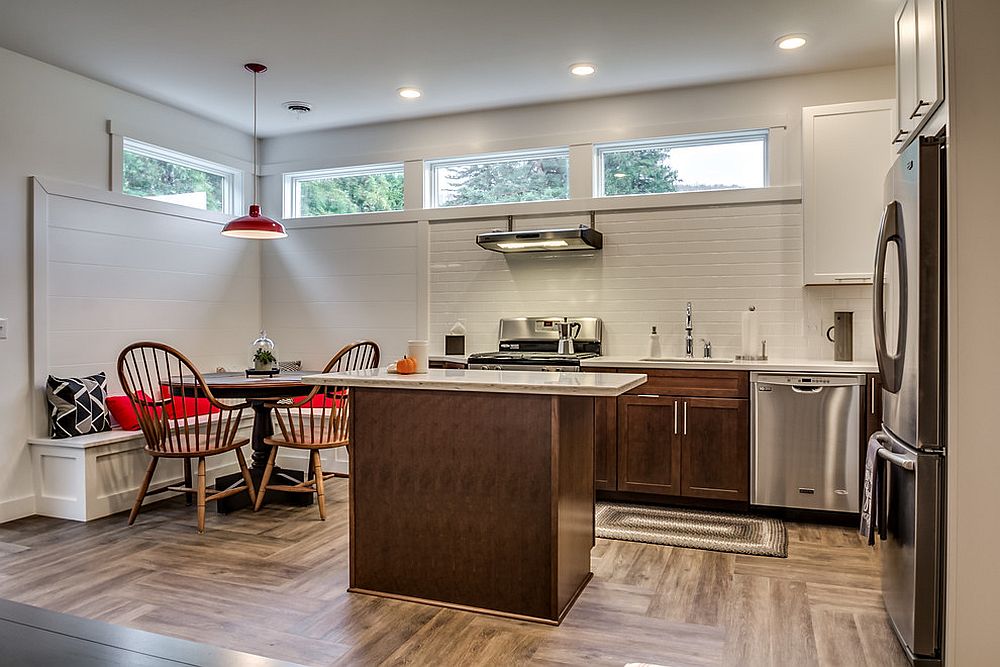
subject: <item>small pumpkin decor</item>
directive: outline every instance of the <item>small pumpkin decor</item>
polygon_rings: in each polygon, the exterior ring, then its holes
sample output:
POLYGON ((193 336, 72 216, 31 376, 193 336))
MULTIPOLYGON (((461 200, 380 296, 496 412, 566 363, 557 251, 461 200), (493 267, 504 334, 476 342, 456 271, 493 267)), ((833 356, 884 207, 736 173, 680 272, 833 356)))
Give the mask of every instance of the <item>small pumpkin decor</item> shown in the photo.
POLYGON ((403 358, 397 361, 395 365, 396 371, 399 374, 407 375, 416 373, 417 369, 416 361, 412 358, 404 356, 403 358))

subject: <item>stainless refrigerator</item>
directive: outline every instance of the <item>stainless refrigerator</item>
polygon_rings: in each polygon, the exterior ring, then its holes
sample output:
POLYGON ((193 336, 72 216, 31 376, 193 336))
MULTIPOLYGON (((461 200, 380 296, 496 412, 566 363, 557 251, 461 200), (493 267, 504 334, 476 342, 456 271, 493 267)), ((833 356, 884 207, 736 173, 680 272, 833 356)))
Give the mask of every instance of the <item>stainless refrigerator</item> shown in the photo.
POLYGON ((878 512, 881 518, 880 554, 884 603, 896 634, 914 665, 941 665, 944 601, 945 477, 946 340, 944 139, 936 137, 918 139, 901 153, 885 181, 886 200, 876 252, 874 280, 874 305, 875 347, 883 388, 882 430, 876 435, 885 447, 878 453, 886 482, 878 512))

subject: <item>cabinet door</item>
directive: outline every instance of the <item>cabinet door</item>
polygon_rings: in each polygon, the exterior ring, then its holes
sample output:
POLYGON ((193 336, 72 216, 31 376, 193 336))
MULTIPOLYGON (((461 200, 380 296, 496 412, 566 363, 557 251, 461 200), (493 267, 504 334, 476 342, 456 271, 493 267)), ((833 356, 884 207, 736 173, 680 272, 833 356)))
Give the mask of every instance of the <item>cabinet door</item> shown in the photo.
POLYGON ((595 401, 595 488, 602 490, 617 490, 617 397, 597 397, 595 401))
POLYGON ((805 284, 843 284, 872 282, 873 260, 881 215, 884 208, 883 184, 896 154, 890 143, 893 124, 894 102, 890 100, 807 107, 803 109, 803 276, 805 284))
POLYGON ((916 12, 916 89, 914 106, 908 110, 902 108, 900 112, 906 112, 913 121, 913 132, 917 133, 927 119, 941 103, 944 97, 942 68, 941 9, 940 0, 914 0, 916 12))
POLYGON ((897 121, 892 143, 901 150, 906 144, 909 137, 913 132, 916 123, 911 114, 917 104, 917 27, 916 0, 905 0, 895 15, 895 42, 897 121))
POLYGON ((677 417, 679 413, 681 399, 659 396, 628 395, 617 398, 618 443, 617 490, 667 495, 678 495, 680 484, 680 455, 677 417))
POLYGON ((744 399, 683 398, 681 408, 681 488, 683 496, 744 501, 749 501, 749 401, 744 399))

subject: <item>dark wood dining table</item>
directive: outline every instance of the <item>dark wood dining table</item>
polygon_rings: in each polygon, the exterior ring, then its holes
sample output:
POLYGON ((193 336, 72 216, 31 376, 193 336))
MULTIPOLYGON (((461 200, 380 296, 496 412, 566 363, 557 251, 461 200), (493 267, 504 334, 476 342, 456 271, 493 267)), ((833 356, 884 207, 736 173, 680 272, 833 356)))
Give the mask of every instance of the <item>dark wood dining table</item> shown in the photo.
MULTIPOLYGON (((245 372, 230 372, 204 373, 203 377, 208 388, 217 399, 247 400, 253 412, 253 423, 251 439, 252 452, 250 470, 253 481, 258 488, 271 450, 264 440, 274 434, 271 404, 279 400, 305 396, 316 387, 302 382, 304 376, 317 374, 322 371, 283 371, 272 376, 247 376, 245 372)), ((266 496, 267 503, 283 503, 297 505, 310 505, 313 501, 312 494, 269 491, 266 496)), ((242 493, 218 500, 217 504, 219 512, 226 513, 249 506, 249 499, 242 493)), ((184 378, 183 382, 172 382, 173 390, 190 397, 199 397, 203 395, 191 378, 184 378)), ((285 476, 290 485, 304 480, 305 471, 282 469, 276 466, 272 474, 273 482, 285 476)), ((219 476, 215 481, 216 488, 222 490, 242 483, 242 476, 238 473, 219 476)))

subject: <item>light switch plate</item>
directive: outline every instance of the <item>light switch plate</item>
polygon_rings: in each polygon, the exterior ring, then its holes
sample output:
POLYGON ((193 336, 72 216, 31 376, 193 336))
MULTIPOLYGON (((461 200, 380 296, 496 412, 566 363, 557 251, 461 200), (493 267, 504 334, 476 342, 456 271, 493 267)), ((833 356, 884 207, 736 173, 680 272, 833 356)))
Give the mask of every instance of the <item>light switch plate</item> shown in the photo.
POLYGON ((7 318, 0 318, 0 340, 7 339, 7 326, 8 322, 7 318))

